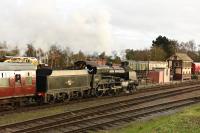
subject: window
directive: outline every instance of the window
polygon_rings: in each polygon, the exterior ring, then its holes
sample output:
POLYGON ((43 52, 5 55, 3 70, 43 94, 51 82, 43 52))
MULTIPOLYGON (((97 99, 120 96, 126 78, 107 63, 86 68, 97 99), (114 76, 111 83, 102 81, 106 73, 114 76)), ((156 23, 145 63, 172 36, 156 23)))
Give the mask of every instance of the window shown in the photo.
POLYGON ((0 81, 0 87, 9 87, 9 78, 1 78, 0 81))
POLYGON ((15 82, 21 82, 21 75, 20 74, 16 74, 15 77, 15 82))
POLYGON ((26 77, 25 80, 25 84, 28 85, 32 85, 32 77, 26 77))
POLYGON ((176 75, 177 74, 181 74, 181 70, 182 69, 178 68, 176 69, 175 70, 176 75))

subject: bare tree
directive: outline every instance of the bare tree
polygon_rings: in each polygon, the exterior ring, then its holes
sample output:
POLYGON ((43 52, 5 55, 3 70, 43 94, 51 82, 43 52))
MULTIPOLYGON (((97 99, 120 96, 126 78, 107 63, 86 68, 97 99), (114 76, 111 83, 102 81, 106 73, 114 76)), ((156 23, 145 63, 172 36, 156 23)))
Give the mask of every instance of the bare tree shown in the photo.
POLYGON ((61 67, 60 64, 60 59, 62 54, 61 50, 58 46, 54 44, 53 46, 52 44, 48 53, 49 65, 50 67, 51 65, 51 68, 55 69, 59 69, 61 67))
POLYGON ((5 56, 6 55, 8 50, 7 43, 6 41, 2 41, 4 42, 0 42, 0 54, 1 56, 5 56))
POLYGON ((34 44, 27 44, 27 50, 25 52, 24 56, 29 57, 36 57, 36 50, 33 45, 34 44))

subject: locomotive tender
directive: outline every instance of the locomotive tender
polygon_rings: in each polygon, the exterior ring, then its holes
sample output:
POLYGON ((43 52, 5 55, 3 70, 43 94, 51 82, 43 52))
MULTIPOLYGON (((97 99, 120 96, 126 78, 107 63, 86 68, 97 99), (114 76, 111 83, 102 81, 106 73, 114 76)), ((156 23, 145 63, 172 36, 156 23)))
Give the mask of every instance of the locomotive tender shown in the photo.
POLYGON ((88 74, 87 70, 55 70, 50 73, 42 74, 40 74, 47 70, 45 69, 39 69, 41 70, 37 71, 37 83, 38 95, 41 96, 42 100, 45 100, 45 102, 54 102, 57 100, 69 100, 73 97, 77 97, 84 94, 82 94, 82 93, 89 90, 90 88, 90 78, 88 74))
POLYGON ((67 100, 91 96, 116 95, 122 92, 126 91, 133 92, 138 84, 135 72, 130 71, 126 68, 122 67, 102 66, 95 66, 83 61, 79 61, 73 69, 63 70, 53 70, 46 67, 38 68, 34 65, 29 63, 10 63, 0 62, 0 106, 7 104, 16 105, 20 105, 26 103, 28 104, 33 101, 40 103, 52 103, 58 101, 67 101, 67 100))

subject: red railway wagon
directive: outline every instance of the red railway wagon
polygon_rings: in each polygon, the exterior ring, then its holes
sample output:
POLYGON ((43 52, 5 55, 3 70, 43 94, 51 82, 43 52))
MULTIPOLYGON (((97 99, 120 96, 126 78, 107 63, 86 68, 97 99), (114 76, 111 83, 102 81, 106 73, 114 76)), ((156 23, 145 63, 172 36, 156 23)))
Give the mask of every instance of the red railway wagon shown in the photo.
POLYGON ((37 67, 34 65, 26 63, 9 63, 1 62, 0 65, 0 105, 8 103, 19 103, 28 101, 31 99, 32 99, 36 92, 36 71, 37 67))
POLYGON ((192 74, 200 74, 200 62, 193 62, 192 65, 192 74))

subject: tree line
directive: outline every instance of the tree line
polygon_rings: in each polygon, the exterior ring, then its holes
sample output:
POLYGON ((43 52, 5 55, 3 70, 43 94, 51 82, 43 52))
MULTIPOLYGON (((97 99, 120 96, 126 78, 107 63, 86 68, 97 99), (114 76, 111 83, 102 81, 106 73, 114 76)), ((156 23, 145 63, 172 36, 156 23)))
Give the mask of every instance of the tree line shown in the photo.
POLYGON ((100 53, 94 52, 94 53, 90 55, 83 52, 81 50, 77 52, 73 52, 69 47, 61 48, 61 46, 56 44, 52 44, 49 48, 48 51, 44 51, 43 49, 34 47, 34 44, 26 44, 26 51, 25 49, 24 53, 19 53, 21 52, 17 46, 15 46, 12 50, 6 42, 0 42, 0 56, 16 56, 33 57, 37 58, 40 62, 40 63, 44 63, 54 69, 63 69, 73 65, 74 63, 74 62, 82 60, 83 61, 90 59, 104 59, 108 61, 108 62, 112 62, 117 64, 121 63, 121 59, 120 56, 118 56, 116 51, 114 51, 113 50, 112 55, 108 56, 105 52, 100 53))
POLYGON ((150 60, 155 61, 164 61, 166 60, 172 55, 176 52, 185 53, 189 55, 194 61, 199 62, 200 62, 200 46, 196 44, 193 40, 191 40, 187 42, 179 42, 176 40, 166 38, 168 37, 163 36, 159 36, 154 40, 153 40, 150 48, 149 49, 139 50, 130 49, 126 49, 125 54, 126 52, 126 59, 129 60, 133 60, 140 61, 138 60, 146 61, 150 60))
POLYGON ((43 49, 34 47, 34 44, 30 43, 31 44, 26 44, 26 49, 24 53, 20 53, 18 46, 13 47, 12 49, 8 47, 9 45, 5 42, 0 42, 0 55, 3 56, 16 56, 35 57, 40 61, 44 63, 47 63, 51 68, 56 69, 63 69, 69 66, 73 65, 73 63, 80 60, 97 59, 104 59, 108 61, 106 62, 111 62, 116 64, 120 64, 122 59, 123 60, 127 60, 146 61, 150 60, 155 61, 164 61, 176 52, 187 53, 194 61, 199 62, 200 62, 200 46, 197 46, 195 42, 193 41, 183 42, 179 42, 176 40, 170 39, 164 36, 159 36, 154 40, 153 40, 150 48, 148 49, 137 50, 131 49, 127 49, 123 51, 121 51, 121 54, 118 54, 117 51, 113 51, 111 55, 106 55, 105 51, 100 53, 95 52, 92 54, 86 54, 80 50, 79 52, 74 52, 68 47, 62 48, 58 45, 57 44, 53 44, 49 47, 48 51, 44 51, 43 49))

